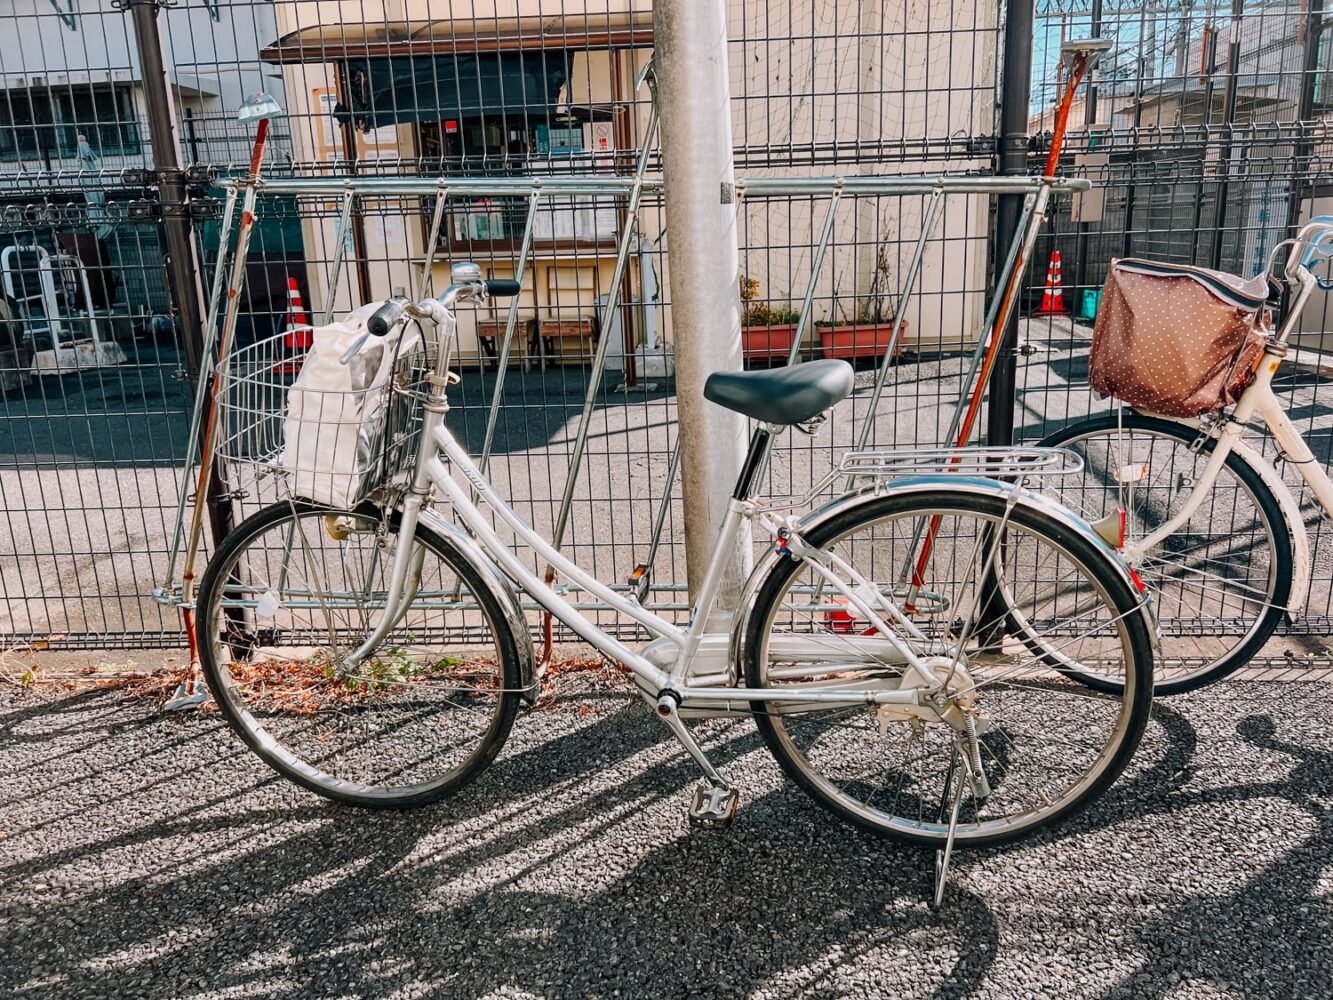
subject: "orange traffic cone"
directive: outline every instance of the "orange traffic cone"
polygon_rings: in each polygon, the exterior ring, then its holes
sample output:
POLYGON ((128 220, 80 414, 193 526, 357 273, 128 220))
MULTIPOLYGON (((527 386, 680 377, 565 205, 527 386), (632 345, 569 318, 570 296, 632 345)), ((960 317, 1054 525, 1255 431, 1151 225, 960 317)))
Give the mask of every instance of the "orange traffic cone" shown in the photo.
POLYGON ((292 359, 281 362, 273 367, 274 373, 284 375, 295 374, 299 372, 306 353, 312 345, 312 329, 307 320, 302 298, 295 277, 288 276, 288 306, 286 318, 286 333, 284 344, 286 351, 294 355, 292 359))
POLYGON ((1070 311, 1064 304, 1062 287, 1061 256, 1059 250, 1053 250, 1049 261, 1045 289, 1042 301, 1038 309, 1032 314, 1033 316, 1068 315, 1070 311))

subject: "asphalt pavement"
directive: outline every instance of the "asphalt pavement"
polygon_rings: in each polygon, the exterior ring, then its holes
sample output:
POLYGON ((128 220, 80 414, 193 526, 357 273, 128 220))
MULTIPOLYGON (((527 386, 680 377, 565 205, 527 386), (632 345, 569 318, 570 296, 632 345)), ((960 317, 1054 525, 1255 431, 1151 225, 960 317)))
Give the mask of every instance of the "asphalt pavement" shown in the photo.
POLYGON ((611 677, 563 675, 555 701, 519 718, 506 751, 479 781, 446 803, 410 813, 375 813, 333 806, 272 776, 212 714, 162 718, 152 703, 109 690, 54 693, 0 686, 0 995, 17 998, 140 997, 830 997, 1328 998, 1333 986, 1333 683, 1235 681, 1161 703, 1131 770, 1093 807, 1056 830, 1012 848, 960 854, 942 912, 927 910, 931 856, 855 833, 786 785, 747 721, 703 726, 708 751, 743 791, 741 813, 728 833, 692 830, 684 806, 697 773, 646 708, 611 677))

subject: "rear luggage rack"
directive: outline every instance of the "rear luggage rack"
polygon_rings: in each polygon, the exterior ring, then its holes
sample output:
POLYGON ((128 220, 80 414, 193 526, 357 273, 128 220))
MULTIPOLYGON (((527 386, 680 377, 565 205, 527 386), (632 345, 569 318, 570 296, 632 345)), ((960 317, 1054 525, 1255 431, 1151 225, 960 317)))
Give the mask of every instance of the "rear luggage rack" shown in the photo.
POLYGON ((908 475, 953 474, 1001 478, 1025 477, 1032 475, 1067 475, 1082 471, 1084 464, 1080 456, 1067 449, 1029 446, 986 446, 982 447, 855 451, 847 453, 834 471, 834 476, 845 475, 852 479, 894 477, 908 475))
POLYGON ((962 475, 1022 483, 1031 478, 1079 473, 1085 468, 1082 458, 1069 449, 1031 446, 977 446, 973 447, 948 447, 850 451, 799 500, 787 505, 774 505, 768 509, 794 508, 807 505, 837 482, 842 490, 851 490, 858 481, 884 482, 911 476, 962 475))

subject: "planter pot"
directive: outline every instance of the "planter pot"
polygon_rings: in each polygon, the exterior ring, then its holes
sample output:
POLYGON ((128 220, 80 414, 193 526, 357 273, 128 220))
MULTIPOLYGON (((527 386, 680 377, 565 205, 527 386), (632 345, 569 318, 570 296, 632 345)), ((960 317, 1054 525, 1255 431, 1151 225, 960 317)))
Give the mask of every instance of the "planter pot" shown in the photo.
MULTIPOLYGON (((895 322, 891 321, 879 323, 852 324, 819 327, 819 335, 824 357, 851 360, 861 358, 882 357, 892 339, 895 322)), ((906 353, 901 345, 902 333, 894 353, 896 358, 906 353)), ((908 327, 907 321, 903 321, 901 328, 904 334, 908 327)))
POLYGON ((776 325, 751 325, 742 327, 743 355, 746 360, 764 362, 785 362, 790 352, 797 328, 797 324, 780 324, 776 325))

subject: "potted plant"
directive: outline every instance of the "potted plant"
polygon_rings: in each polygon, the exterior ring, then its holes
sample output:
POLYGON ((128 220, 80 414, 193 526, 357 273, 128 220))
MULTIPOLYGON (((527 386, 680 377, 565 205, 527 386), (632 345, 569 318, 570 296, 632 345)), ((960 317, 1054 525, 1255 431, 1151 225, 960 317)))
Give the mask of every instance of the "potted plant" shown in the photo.
POLYGON ((785 361, 789 356, 800 318, 799 312, 788 305, 772 306, 765 302, 755 300, 759 287, 757 279, 743 278, 741 282, 743 355, 744 360, 769 363, 785 361))
MULTIPOLYGON (((877 250, 875 270, 867 294, 852 317, 848 317, 839 304, 835 292, 835 305, 841 315, 837 318, 822 319, 816 322, 824 357, 852 360, 865 357, 882 357, 892 342, 895 327, 896 313, 895 303, 890 293, 890 276, 886 248, 882 243, 877 250)), ((905 352, 901 345, 901 337, 908 325, 905 320, 900 323, 899 343, 894 350, 894 357, 899 359, 905 352)))

